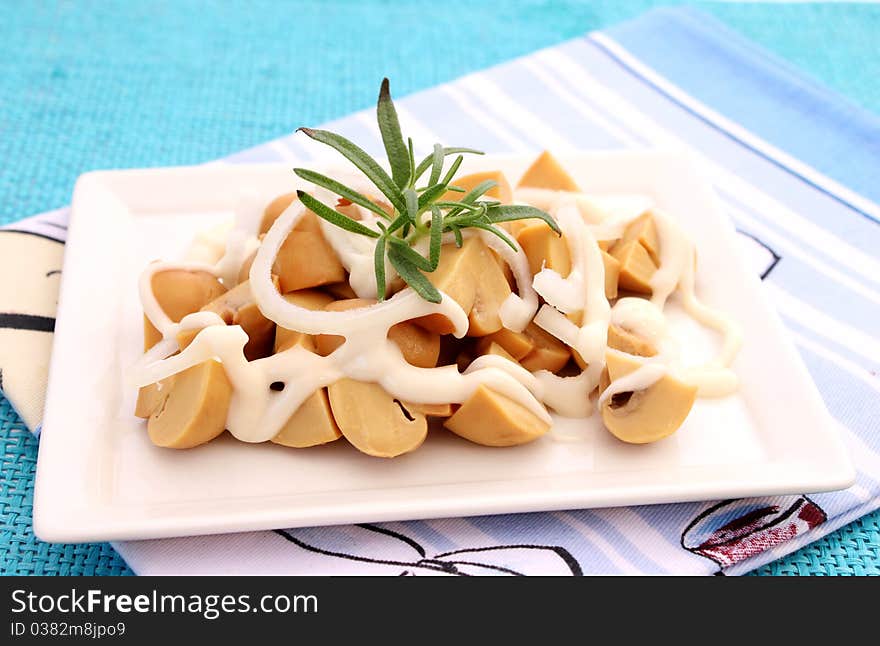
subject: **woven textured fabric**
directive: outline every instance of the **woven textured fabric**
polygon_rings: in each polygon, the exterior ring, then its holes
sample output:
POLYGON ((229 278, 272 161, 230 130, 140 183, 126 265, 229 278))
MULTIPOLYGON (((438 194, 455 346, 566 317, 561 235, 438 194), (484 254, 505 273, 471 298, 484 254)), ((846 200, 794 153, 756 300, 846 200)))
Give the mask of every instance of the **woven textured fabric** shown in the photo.
POLYGON ((0 572, 5 575, 123 575, 132 573, 124 562, 108 544, 51 545, 37 540, 34 536, 31 523, 34 476, 38 442, 22 423, 5 398, 0 398, 0 443, 2 447, 2 476, 0 482, 0 572))
MULTIPOLYGON (((461 0, 432 3, 367 1, 357 2, 160 2, 0 3, 0 158, 9 161, 0 168, 0 221, 9 221, 68 202, 74 178, 88 169, 198 163, 286 133, 295 124, 320 123, 366 106, 374 94, 376 78, 389 75, 399 96, 634 15, 658 2, 510 2, 479 5, 461 0), (370 32, 382 33, 380 40, 358 37, 370 32)), ((699 3, 706 10, 868 107, 880 111, 880 88, 872 81, 880 72, 874 37, 880 25, 877 7, 720 5, 699 3), (844 34, 832 48, 822 46, 836 34, 844 34)), ((5 401, 0 402, 0 441, 4 445, 0 486, 0 572, 7 574, 123 574, 129 570, 107 545, 48 545, 35 540, 31 528, 31 503, 37 444, 5 401)), ((763 574, 879 574, 880 513, 875 513, 759 571, 763 574)))

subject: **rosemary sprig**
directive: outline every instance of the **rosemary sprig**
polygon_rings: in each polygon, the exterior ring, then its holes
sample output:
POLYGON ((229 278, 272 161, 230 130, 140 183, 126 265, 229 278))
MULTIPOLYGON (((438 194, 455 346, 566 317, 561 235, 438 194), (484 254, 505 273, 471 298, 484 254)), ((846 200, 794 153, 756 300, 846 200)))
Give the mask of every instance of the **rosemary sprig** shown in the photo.
POLYGON ((488 179, 466 192, 452 182, 463 161, 463 154, 484 154, 474 149, 434 146, 432 153, 416 165, 411 138, 404 141, 395 107, 391 98, 388 79, 383 79, 377 103, 377 119, 391 174, 357 145, 336 133, 308 128, 298 129, 311 138, 335 149, 355 165, 387 199, 393 209, 390 215, 370 198, 334 179, 308 169, 297 168, 293 171, 300 177, 376 214, 375 228, 350 218, 302 191, 296 191, 304 206, 326 221, 349 232, 376 239, 374 266, 379 301, 387 296, 385 258, 405 282, 424 299, 437 304, 442 296, 424 274, 435 271, 440 261, 443 234, 451 232, 459 248, 463 243, 462 229, 473 228, 489 231, 517 251, 516 244, 498 224, 521 219, 541 219, 560 236, 561 232, 553 218, 542 210, 528 206, 504 204, 484 197, 497 183, 488 179), (416 250, 417 243, 427 237, 429 242, 427 259, 416 250), (444 197, 450 192, 464 195, 457 201, 444 197), (430 169, 427 185, 416 185, 430 169), (444 172, 446 158, 454 155, 455 159, 444 172))

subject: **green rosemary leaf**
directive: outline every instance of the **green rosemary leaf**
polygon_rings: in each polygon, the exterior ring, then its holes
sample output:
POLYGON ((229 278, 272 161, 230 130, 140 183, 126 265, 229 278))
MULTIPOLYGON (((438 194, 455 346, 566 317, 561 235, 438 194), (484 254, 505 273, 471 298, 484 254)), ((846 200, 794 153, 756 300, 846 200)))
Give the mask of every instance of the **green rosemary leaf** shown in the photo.
POLYGON ((385 259, 385 247, 386 237, 381 235, 377 241, 374 253, 374 264, 377 288, 377 297, 379 301, 385 300, 386 290, 385 259))
POLYGON ((417 223, 419 207, 419 197, 413 189, 408 188, 404 190, 404 196, 406 204, 406 213, 413 224, 417 223))
MULTIPOLYGON (((473 154, 482 155, 486 153, 478 150, 468 148, 456 147, 443 147, 443 157, 455 154, 473 154)), ((422 160, 416 168, 415 175, 416 180, 421 177, 428 168, 432 166, 433 162, 433 153, 422 160)))
POLYGON ((435 144, 434 146, 431 172, 428 184, 429 186, 437 184, 440 178, 442 171, 443 163, 444 159, 443 148, 440 144, 435 144))
POLYGON ((480 197, 490 190, 498 185, 497 181, 489 179, 487 179, 477 185, 468 192, 460 201, 463 202, 472 204, 480 197))
POLYGON ((447 191, 446 190, 446 184, 441 182, 441 183, 430 186, 422 193, 418 197, 418 210, 421 211, 447 191))
POLYGON ((433 303, 437 303, 441 302, 442 298, 439 292, 418 269, 406 259, 401 250, 402 248, 396 245, 393 245, 388 248, 388 257, 391 263, 405 282, 424 299, 433 303))
POLYGON ((449 216, 455 216, 463 208, 467 208, 463 205, 473 205, 477 199, 484 195, 488 191, 497 186, 497 182, 495 180, 487 179, 477 185, 473 188, 464 196, 460 199, 459 204, 448 213, 449 216))
POLYGON ((381 237, 378 232, 363 225, 356 221, 341 214, 304 192, 298 189, 297 193, 298 197, 304 206, 313 212, 318 216, 339 227, 354 233, 374 238, 381 237))
POLYGON ((449 185, 447 188, 448 191, 456 192, 457 193, 465 193, 466 189, 463 188, 458 186, 453 185, 449 185))
POLYGON ((451 183, 452 179, 463 161, 463 156, 459 155, 455 160, 444 178, 442 183, 447 186, 451 183))
POLYGON ((389 246, 389 252, 392 247, 397 249, 401 256, 405 258, 409 263, 421 270, 428 272, 433 271, 429 260, 425 258, 416 251, 405 241, 396 237, 392 236, 388 238, 389 246))
POLYGON ((394 183, 401 189, 408 185, 411 177, 410 172, 410 166, 408 149, 403 139, 397 113, 390 95, 389 82, 386 77, 382 82, 377 105, 377 120, 391 170, 394 183))
POLYGON ((487 215, 490 221, 494 223, 527 219, 539 219, 548 224, 552 230, 561 236, 562 233, 554 219, 550 215, 543 211, 534 207, 522 205, 500 205, 488 208, 487 215))
POLYGON ((519 251, 519 247, 500 229, 489 224, 477 222, 470 225, 471 227, 485 230, 492 233, 501 239, 515 251, 519 251))
POLYGON ((442 221, 442 215, 440 209, 437 205, 432 205, 431 210, 432 216, 430 234, 429 259, 431 268, 430 271, 434 271, 438 267, 441 249, 443 228, 442 221))
POLYGON ((303 179, 316 185, 327 189, 348 200, 353 203, 357 204, 387 219, 388 215, 376 204, 360 193, 350 188, 331 178, 311 170, 300 168, 294 168, 294 173, 303 179))
POLYGON ((408 185, 411 189, 415 183, 415 179, 414 175, 415 171, 414 146, 411 136, 408 140, 408 153, 409 175, 408 185))
POLYGON ((436 201, 431 204, 442 208, 453 209, 453 208, 465 210, 469 212, 473 212, 482 210, 480 206, 476 205, 453 201, 436 201))
POLYGON ((395 232, 406 225, 410 223, 410 219, 408 214, 406 210, 402 211, 404 212, 399 213, 395 219, 388 225, 387 230, 389 234, 395 232))
POLYGON ((355 144, 342 136, 326 131, 302 127, 298 129, 314 140, 334 148, 350 161, 370 179, 376 186, 389 200, 392 205, 400 211, 405 210, 404 200, 399 189, 393 180, 381 166, 363 150, 355 144))
POLYGON ((461 248, 463 244, 463 238, 459 227, 453 226, 451 229, 453 233, 455 238, 455 242, 457 247, 461 248))

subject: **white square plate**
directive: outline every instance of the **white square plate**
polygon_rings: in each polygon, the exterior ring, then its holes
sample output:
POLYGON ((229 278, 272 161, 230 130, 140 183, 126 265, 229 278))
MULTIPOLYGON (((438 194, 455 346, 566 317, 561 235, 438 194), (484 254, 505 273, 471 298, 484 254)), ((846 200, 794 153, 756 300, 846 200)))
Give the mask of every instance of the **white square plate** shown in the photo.
MULTIPOLYGON (((746 340, 734 366, 742 381, 739 393, 721 400, 698 400, 682 429, 666 440, 647 446, 624 445, 600 427, 597 414, 589 420, 567 420, 552 432, 582 436, 576 443, 547 437, 527 446, 503 449, 481 448, 444 431, 434 432, 418 451, 390 461, 367 457, 343 441, 301 451, 271 444, 247 445, 227 436, 191 451, 175 451, 154 447, 148 440, 143 421, 133 417, 135 391, 124 387, 123 375, 142 350, 142 321, 136 286, 139 273, 151 259, 179 257, 195 232, 229 217, 243 189, 271 196, 290 191, 297 181, 288 166, 211 166, 89 173, 76 186, 64 267, 36 484, 34 524, 38 537, 50 541, 139 539, 328 524, 656 503, 831 490, 850 486, 855 474, 829 415, 774 311, 763 297, 759 280, 741 259, 733 227, 723 215, 708 184, 686 156, 660 152, 598 152, 562 159, 577 180, 596 196, 644 195, 677 218, 696 243, 699 255, 698 293, 707 303, 727 311, 742 323, 746 340)), ((673 328, 694 355, 711 355, 716 340, 673 311, 673 328)), ((470 157, 463 171, 500 168, 516 180, 531 160, 523 156, 470 157)))

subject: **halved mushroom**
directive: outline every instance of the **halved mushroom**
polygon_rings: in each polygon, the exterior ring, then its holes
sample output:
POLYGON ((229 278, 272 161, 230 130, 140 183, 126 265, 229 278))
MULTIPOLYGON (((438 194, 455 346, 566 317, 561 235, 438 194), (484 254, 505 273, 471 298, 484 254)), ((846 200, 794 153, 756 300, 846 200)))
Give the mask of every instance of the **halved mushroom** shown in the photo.
POLYGON ((554 270, 563 277, 567 277, 571 271, 571 258, 568 245, 564 238, 558 235, 544 222, 537 222, 521 228, 516 235, 517 241, 528 258, 529 268, 533 276, 539 272, 545 267, 554 270))
POLYGON ((500 316, 500 308, 512 291, 509 283, 503 271, 500 267, 492 250, 483 244, 476 261, 476 273, 473 278, 477 280, 474 302, 468 315, 469 325, 467 335, 472 336, 484 336, 496 332, 502 328, 502 322, 500 316))
POLYGON ((505 175, 499 170, 494 170, 475 173, 455 178, 453 184, 456 186, 464 189, 465 193, 461 193, 453 191, 448 191, 442 196, 441 200, 446 201, 459 201, 465 194, 470 191, 479 184, 487 180, 493 180, 497 182, 497 186, 492 188, 483 195, 499 201, 503 204, 508 204, 512 202, 512 191, 509 183, 505 175))
MULTIPOLYGON (((457 302, 468 315, 469 321, 468 336, 483 336, 501 329, 502 324, 499 314, 500 307, 511 291, 511 287, 495 253, 477 235, 465 238, 460 248, 452 244, 443 245, 437 270, 425 274, 426 278, 438 289, 457 302)), ((451 321, 443 315, 433 314, 417 318, 413 322, 430 331, 440 334, 450 334, 454 331, 451 321)))
MULTIPOLYGON (((274 353, 278 353, 288 349, 294 345, 301 345, 312 352, 316 351, 314 337, 300 332, 277 326, 275 331, 274 348, 274 353)), ((323 310, 325 306, 334 301, 333 297, 318 290, 308 289, 283 294, 283 298, 291 303, 310 310, 323 310)))
POLYGON ((208 360, 174 375, 169 387, 160 389, 161 400, 150 416, 147 426, 148 434, 152 442, 158 446, 178 449, 191 448, 210 441, 224 432, 232 391, 232 387, 220 362, 208 360))
POLYGON ((655 356, 657 352, 653 344, 628 330, 616 325, 611 324, 608 329, 607 342, 608 346, 631 355, 642 356, 646 357, 655 356))
POLYGON ((621 265, 619 261, 604 250, 601 251, 604 266, 605 286, 605 295, 608 300, 616 299, 618 295, 618 288, 620 269, 621 265))
MULTIPOLYGON (((624 442, 638 444, 650 443, 664 438, 675 432, 682 424, 691 410, 696 397, 697 387, 685 383, 670 375, 665 375, 649 387, 643 390, 618 393, 609 398, 601 408, 604 425, 611 433, 624 442)), ((610 383, 637 370, 642 365, 638 360, 610 352, 606 355, 606 367, 610 383)))
POLYGON ((244 349, 245 357, 250 361, 272 355, 275 331, 275 323, 264 316, 258 307, 250 287, 249 280, 238 285, 213 301, 204 306, 201 311, 215 312, 229 325, 240 325, 247 334, 249 339, 244 349))
POLYGON ((547 370, 551 372, 556 372, 565 366, 571 355, 569 348, 562 342, 535 324, 531 322, 523 332, 535 346, 524 358, 520 359, 520 364, 528 370, 534 372, 540 370, 547 370))
POLYGON ((514 362, 517 360, 499 344, 491 339, 491 336, 481 338, 476 347, 477 352, 481 355, 490 355, 499 356, 514 362))
POLYGON ((359 298, 351 286, 347 279, 341 282, 325 285, 322 289, 338 300, 359 298))
POLYGON ((326 388, 319 388, 303 402, 288 420, 282 428, 271 440, 274 443, 293 448, 304 448, 329 443, 340 438, 341 434, 331 410, 326 388))
POLYGON ((276 198, 266 206, 259 231, 262 234, 267 232, 278 218, 294 201, 298 199, 296 192, 281 195, 276 198))
POLYGON ((411 412, 417 412, 429 417, 440 417, 445 418, 451 416, 454 411, 454 407, 451 403, 439 404, 415 403, 406 403, 406 408, 411 412))
POLYGON ((562 191, 579 192, 580 188, 574 180, 564 169, 557 159, 548 151, 543 151, 526 171, 518 183, 516 187, 528 187, 562 191))
MULTIPOLYGON (((156 272, 153 276, 151 282, 152 291, 163 312, 174 322, 178 322, 186 315, 197 311, 206 304, 225 293, 226 289, 213 274, 203 271, 194 271, 178 269, 170 269, 156 272)), ((144 321, 144 350, 146 351, 161 340, 161 335, 145 316, 144 321)))
POLYGON ((650 211, 647 211, 628 224, 621 239, 622 242, 637 241, 642 245, 651 257, 655 264, 659 266, 660 262, 659 251, 659 240, 653 216, 650 211))
POLYGON ((338 257, 319 229, 314 230, 302 229, 298 227, 289 233, 282 245, 274 262, 272 272, 279 277, 281 293, 285 293, 340 282, 346 279, 346 272, 338 257))
POLYGON ((168 390, 173 382, 174 377, 172 376, 155 383, 139 388, 134 415, 147 420, 163 403, 168 390))
MULTIPOLYGON (((477 281, 476 269, 479 265, 480 248, 485 246, 477 236, 465 238, 461 247, 451 244, 442 245, 438 267, 433 271, 425 274, 434 287, 443 292, 458 303, 465 313, 470 313, 476 297, 477 281)), ((447 317, 439 314, 431 314, 414 319, 415 323, 428 330, 440 334, 451 334, 454 330, 452 323, 447 317)))
POLYGON ((328 387, 329 402, 335 420, 341 432, 352 445, 362 452, 372 456, 391 458, 414 450, 422 444, 427 434, 427 421, 424 414, 409 409, 377 384, 357 381, 344 377, 328 387))
MULTIPOLYGON (((392 341, 398 346, 407 362, 417 367, 430 368, 436 367, 440 351, 440 336, 408 321, 404 321, 391 327, 388 333, 388 339, 392 341)), ((343 344, 344 338, 337 335, 321 334, 315 336, 315 347, 318 354, 325 356, 330 354, 343 344)), ((323 308, 327 311, 344 311, 366 307, 375 304, 377 300, 356 298, 329 302, 323 308)))
POLYGON ((636 240, 625 242, 620 242, 612 248, 611 255, 620 263, 618 283, 620 288, 643 294, 652 294, 652 289, 650 281, 657 267, 646 249, 636 240))
POLYGON ((515 360, 519 361, 529 354, 535 347, 535 342, 528 336, 521 332, 515 332, 506 328, 502 328, 496 332, 484 338, 496 343, 509 353, 515 360))
POLYGON ((528 443, 543 435, 549 430, 550 426, 520 404, 491 390, 487 386, 480 385, 455 413, 444 422, 444 426, 454 433, 477 444, 495 447, 513 446, 528 443))

